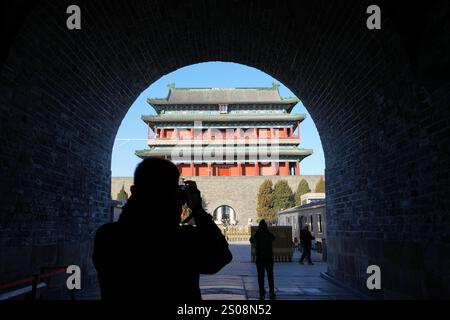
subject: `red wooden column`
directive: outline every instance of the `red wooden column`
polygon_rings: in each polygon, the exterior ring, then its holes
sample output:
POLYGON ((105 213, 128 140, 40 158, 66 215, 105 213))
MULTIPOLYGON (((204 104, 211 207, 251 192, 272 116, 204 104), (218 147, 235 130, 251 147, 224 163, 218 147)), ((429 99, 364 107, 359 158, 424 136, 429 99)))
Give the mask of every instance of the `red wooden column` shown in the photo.
POLYGON ((258 133, 257 128, 254 128, 253 130, 254 138, 258 138, 258 133))
POLYGON ((207 169, 208 172, 208 176, 213 176, 212 167, 211 161, 210 163, 209 161, 207 164, 208 171, 207 169))
POLYGON ((296 170, 295 175, 298 176, 300 175, 300 169, 299 162, 297 159, 296 164, 296 170))
POLYGON ((165 138, 164 135, 165 131, 164 133, 164 128, 161 128, 160 131, 160 138, 165 138))
POLYGON ((239 162, 238 165, 238 174, 239 176, 243 176, 243 170, 242 163, 239 162))
POLYGON ((194 163, 191 162, 190 165, 191 176, 195 176, 195 168, 194 163))
POLYGON ((270 138, 274 138, 275 136, 275 129, 274 128, 270 128, 270 138))
POLYGON ((255 164, 255 168, 256 176, 260 176, 259 163, 260 162, 256 162, 255 164))

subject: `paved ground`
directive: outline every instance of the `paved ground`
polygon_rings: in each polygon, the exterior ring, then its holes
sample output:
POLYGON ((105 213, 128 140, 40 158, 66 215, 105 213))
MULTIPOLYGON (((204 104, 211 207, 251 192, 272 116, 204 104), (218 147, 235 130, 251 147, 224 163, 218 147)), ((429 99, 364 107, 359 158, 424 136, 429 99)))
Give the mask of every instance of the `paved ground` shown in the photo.
MULTIPOLYGON (((314 266, 298 264, 300 253, 296 252, 294 255, 294 262, 275 263, 274 268, 275 287, 276 291, 277 299, 284 300, 302 300, 343 299, 357 299, 357 297, 343 289, 320 277, 320 273, 326 271, 326 263, 318 261, 317 257, 313 257, 314 266)), ((247 243, 235 243, 230 246, 233 256, 233 261, 217 274, 201 276, 201 285, 202 295, 204 300, 251 300, 259 298, 256 267, 250 260, 250 245, 247 243)), ((267 277, 266 279, 266 291, 268 292, 267 277)))
MULTIPOLYGON (((320 273, 326 271, 326 263, 320 261, 313 255, 314 266, 306 265, 300 265, 298 262, 300 254, 298 251, 294 254, 294 262, 275 263, 274 267, 276 296, 280 300, 315 300, 330 299, 334 300, 351 299, 358 299, 357 297, 343 289, 320 277, 320 273)), ((202 276, 200 281, 203 299, 206 300, 253 300, 259 298, 256 267, 250 260, 250 245, 247 242, 243 243, 234 243, 229 246, 233 254, 233 261, 218 273, 214 275, 206 275, 202 276)), ((98 287, 80 293, 77 297, 78 300, 92 300, 99 299, 100 296, 98 287)), ((267 277, 266 279, 266 290, 268 293, 267 277)))

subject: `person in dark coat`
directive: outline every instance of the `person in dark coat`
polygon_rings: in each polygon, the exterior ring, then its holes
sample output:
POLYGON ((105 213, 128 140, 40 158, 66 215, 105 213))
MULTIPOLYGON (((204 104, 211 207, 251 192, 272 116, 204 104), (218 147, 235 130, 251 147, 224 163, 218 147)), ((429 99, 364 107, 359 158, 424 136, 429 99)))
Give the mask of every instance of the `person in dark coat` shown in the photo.
POLYGON ((299 242, 297 237, 294 237, 293 244, 294 251, 295 250, 299 250, 299 242))
POLYGON ((274 281, 273 272, 273 242, 275 239, 275 237, 268 229, 267 223, 262 219, 259 224, 259 228, 251 238, 250 237, 250 242, 255 245, 256 262, 258 277, 259 292, 261 300, 265 299, 265 290, 264 285, 265 271, 267 271, 267 275, 268 279, 270 294, 270 299, 275 299, 274 281))
POLYGON ((233 259, 227 243, 220 230, 213 221, 212 217, 203 210, 200 193, 193 181, 186 182, 186 193, 179 186, 179 172, 176 166, 168 160, 156 158, 148 158, 140 163, 136 169, 130 198, 125 205, 118 221, 101 226, 96 233, 93 252, 93 262, 98 275, 102 299, 111 301, 128 300, 144 300, 149 304, 167 301, 184 302, 194 302, 202 300, 199 284, 199 275, 216 273, 233 259), (180 218, 182 211, 182 198, 191 210, 195 225, 180 225, 180 218))
POLYGON ((311 254, 312 242, 315 238, 314 238, 309 230, 309 226, 307 223, 304 228, 301 230, 300 235, 300 243, 302 247, 303 252, 299 262, 303 264, 304 259, 307 258, 309 265, 313 265, 311 258, 311 254))

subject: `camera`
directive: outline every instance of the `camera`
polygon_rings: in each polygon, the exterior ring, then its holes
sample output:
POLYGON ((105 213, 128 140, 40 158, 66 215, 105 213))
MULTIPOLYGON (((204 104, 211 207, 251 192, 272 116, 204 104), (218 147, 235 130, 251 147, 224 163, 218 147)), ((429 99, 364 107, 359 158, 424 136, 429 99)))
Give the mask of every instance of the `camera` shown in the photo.
POLYGON ((179 184, 179 200, 182 205, 186 204, 187 200, 187 187, 188 187, 186 183, 185 183, 183 179, 179 184))
POLYGON ((181 225, 194 224, 193 215, 192 210, 188 207, 187 203, 188 193, 188 184, 186 183, 185 182, 183 178, 180 179, 179 188, 179 200, 182 206, 181 221, 181 225))

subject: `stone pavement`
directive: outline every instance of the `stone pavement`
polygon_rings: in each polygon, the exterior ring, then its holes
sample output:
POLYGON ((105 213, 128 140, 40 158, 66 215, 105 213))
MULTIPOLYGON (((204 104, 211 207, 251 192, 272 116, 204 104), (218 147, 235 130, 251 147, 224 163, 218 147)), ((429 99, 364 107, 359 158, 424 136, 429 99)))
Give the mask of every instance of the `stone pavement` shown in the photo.
MULTIPOLYGON (((320 261, 313 255, 314 266, 306 265, 300 265, 298 261, 301 254, 297 251, 294 255, 294 262, 275 263, 274 268, 274 275, 276 292, 278 300, 321 300, 330 299, 334 300, 353 299, 358 299, 358 297, 347 291, 320 277, 320 273, 326 271, 326 263, 320 261)), ((233 261, 218 273, 214 275, 202 275, 200 281, 203 300, 253 300, 259 298, 257 278, 256 265, 250 261, 250 246, 247 242, 230 244, 230 248, 233 254, 233 261)), ((77 296, 77 300, 96 300, 100 298, 99 287, 88 290, 84 290, 77 296)), ((266 276, 266 290, 268 293, 267 280, 266 276)))
MULTIPOLYGON (((357 299, 359 298, 347 291, 320 277, 320 273, 326 271, 326 263, 320 261, 313 255, 314 266, 307 265, 299 265, 300 252, 295 252, 293 262, 275 263, 274 268, 274 279, 277 299, 282 300, 316 300, 331 299, 335 300, 350 299, 357 299)), ((202 275, 200 281, 203 299, 206 300, 253 300, 259 298, 257 278, 256 265, 250 261, 250 245, 247 242, 243 243, 236 243, 230 244, 230 248, 233 254, 233 261, 218 273, 214 275, 202 275)), ((267 276, 266 278, 266 291, 268 292, 267 276)))

